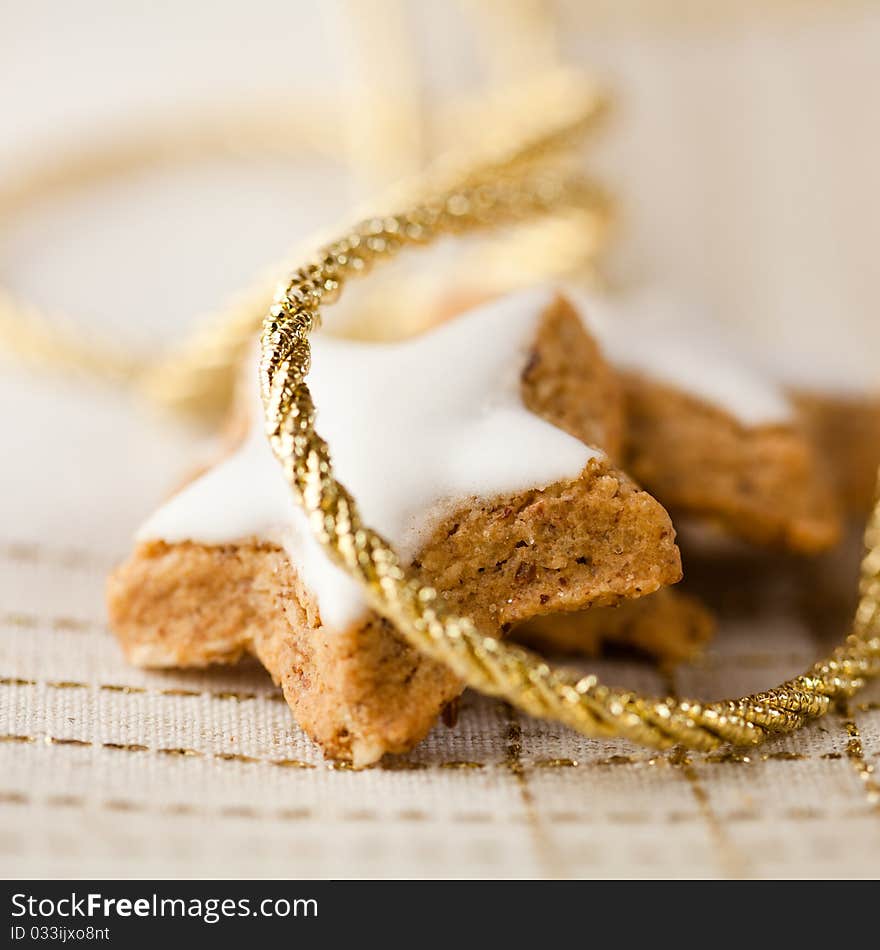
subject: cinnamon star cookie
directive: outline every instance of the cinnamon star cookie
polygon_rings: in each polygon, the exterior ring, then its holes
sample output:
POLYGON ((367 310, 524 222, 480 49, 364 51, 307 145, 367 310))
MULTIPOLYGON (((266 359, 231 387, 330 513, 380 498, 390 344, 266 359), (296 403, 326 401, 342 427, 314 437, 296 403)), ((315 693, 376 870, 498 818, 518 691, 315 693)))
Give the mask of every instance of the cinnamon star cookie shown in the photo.
MULTIPOLYGON (((483 633, 493 636, 532 616, 613 604, 652 593, 682 575, 674 529, 663 507, 619 470, 596 443, 610 445, 621 438, 623 405, 618 380, 573 309, 551 291, 537 289, 494 301, 411 340, 384 344, 358 343, 315 333, 310 385, 318 411, 318 430, 329 442, 338 476, 356 498, 366 520, 386 536, 421 580, 434 586, 453 610, 471 617, 483 633)), ((130 660, 145 667, 200 666, 255 654, 279 684, 298 722, 329 756, 367 765, 388 752, 405 752, 428 732, 442 707, 460 693, 462 685, 446 668, 420 654, 370 609, 359 586, 329 559, 294 501, 261 429, 262 408, 253 381, 251 429, 232 455, 175 495, 141 528, 134 554, 108 580, 110 622, 130 660)))

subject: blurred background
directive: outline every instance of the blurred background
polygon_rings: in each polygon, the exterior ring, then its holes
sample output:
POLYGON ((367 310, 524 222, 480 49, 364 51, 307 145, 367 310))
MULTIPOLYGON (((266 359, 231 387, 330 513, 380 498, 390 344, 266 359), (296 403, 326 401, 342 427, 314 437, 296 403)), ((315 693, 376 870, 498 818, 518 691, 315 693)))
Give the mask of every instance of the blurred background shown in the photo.
POLYGON ((614 97, 614 115, 587 159, 618 196, 623 218, 610 253, 613 273, 621 279, 660 280, 786 356, 782 363, 810 362, 842 386, 876 379, 868 353, 880 350, 876 248, 880 242, 880 108, 880 3, 841 0, 832 4, 799 0, 716 0, 712 5, 672 0, 460 0, 442 5, 406 0, 274 0, 132 3, 86 0, 73 4, 39 0, 4 4, 0 13, 0 170, 15 175, 25 166, 131 131, 198 116, 253 112, 275 123, 289 147, 282 157, 243 137, 241 152, 252 151, 250 167, 228 159, 172 166, 159 175, 135 175, 28 204, 27 213, 3 222, 0 273, 4 285, 38 303, 122 328, 116 300, 126 296, 125 334, 175 333, 198 309, 235 290, 312 228, 335 221, 351 201, 416 168, 437 148, 443 117, 460 101, 524 78, 561 61, 582 66, 614 97))

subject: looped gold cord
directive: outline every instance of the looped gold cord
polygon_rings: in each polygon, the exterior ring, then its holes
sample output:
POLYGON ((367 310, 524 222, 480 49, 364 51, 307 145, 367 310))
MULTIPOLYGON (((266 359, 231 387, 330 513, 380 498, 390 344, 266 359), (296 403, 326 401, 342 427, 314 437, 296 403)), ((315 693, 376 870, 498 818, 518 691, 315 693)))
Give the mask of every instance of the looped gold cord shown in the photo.
POLYGON ((826 712, 835 699, 851 696, 880 671, 880 501, 876 506, 866 532, 867 554, 862 565, 859 605, 850 637, 829 656, 802 674, 770 690, 731 701, 704 703, 673 698, 655 698, 604 685, 591 675, 579 678, 546 664, 538 655, 480 634, 470 619, 450 613, 436 591, 412 578, 389 543, 362 521, 356 501, 334 477, 328 444, 315 432, 315 409, 306 381, 310 360, 309 333, 319 325, 321 308, 337 299, 346 281, 408 246, 423 245, 440 237, 518 220, 565 205, 599 201, 593 190, 581 180, 527 169, 486 181, 470 181, 405 213, 368 220, 324 248, 312 262, 293 273, 264 322, 261 343, 261 379, 268 437, 289 484, 308 515, 313 531, 332 558, 364 587, 371 605, 394 624, 413 646, 448 667, 466 684, 482 692, 504 698, 530 714, 562 722, 589 736, 617 736, 660 749, 679 744, 695 750, 709 750, 723 743, 756 744, 775 734, 790 732, 826 712))

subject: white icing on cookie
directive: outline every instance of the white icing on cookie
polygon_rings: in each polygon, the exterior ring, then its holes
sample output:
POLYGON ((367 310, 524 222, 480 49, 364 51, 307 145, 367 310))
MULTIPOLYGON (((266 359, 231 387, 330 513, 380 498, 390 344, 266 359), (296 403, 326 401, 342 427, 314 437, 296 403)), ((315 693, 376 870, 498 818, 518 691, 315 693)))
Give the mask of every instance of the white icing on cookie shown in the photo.
POLYGON ((686 312, 686 307, 664 295, 644 290, 628 291, 615 295, 590 292, 568 286, 564 292, 577 308, 587 329, 595 335, 609 361, 622 370, 631 371, 677 388, 725 411, 747 426, 791 423, 794 410, 783 389, 712 331, 705 318, 698 320, 686 312))
MULTIPOLYGON (((472 499, 484 499, 577 478, 589 461, 603 455, 528 411, 521 400, 520 377, 541 316, 554 297, 551 289, 534 289, 491 302, 414 339, 386 344, 352 342, 317 332, 312 339, 313 360, 308 380, 318 410, 317 429, 330 445, 337 477, 357 498, 364 519, 393 543, 404 559, 412 558, 443 516, 472 499)), ((324 625, 339 630, 360 619, 366 608, 360 587, 332 563, 314 538, 304 513, 296 506, 260 425, 256 425, 235 455, 193 483, 158 510, 139 531, 137 539, 220 544, 259 538, 283 545, 308 589, 315 595, 324 625)))

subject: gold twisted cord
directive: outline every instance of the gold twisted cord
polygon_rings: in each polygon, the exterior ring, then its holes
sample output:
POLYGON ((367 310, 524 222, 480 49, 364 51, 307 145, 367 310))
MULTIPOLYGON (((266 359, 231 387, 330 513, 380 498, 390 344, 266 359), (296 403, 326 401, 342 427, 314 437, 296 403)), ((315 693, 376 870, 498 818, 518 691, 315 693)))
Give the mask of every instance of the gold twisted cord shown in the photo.
POLYGON ((315 430, 316 411, 306 380, 310 362, 309 333, 319 325, 322 307, 336 300, 348 279, 365 274, 372 266, 395 255, 405 247, 423 245, 440 238, 545 213, 576 199, 587 186, 575 179, 531 174, 503 176, 492 184, 466 185, 395 216, 367 220, 322 250, 312 262, 291 274, 264 322, 261 340, 261 383, 268 437, 294 495, 308 514, 313 531, 330 556, 361 584, 372 607, 391 621, 415 648, 449 667, 467 686, 505 699, 534 716, 561 721, 588 736, 621 737, 652 747, 667 748, 677 744, 696 750, 709 750, 723 743, 750 745, 793 730, 826 713, 836 699, 849 697, 880 672, 880 499, 864 535, 868 552, 862 564, 859 604, 851 634, 834 652, 802 674, 769 690, 733 700, 707 703, 670 697, 656 698, 601 684, 594 675, 578 677, 549 665, 540 656, 481 634, 470 619, 453 614, 433 588, 421 584, 402 564, 392 546, 362 521, 355 498, 334 477, 329 447, 315 430))

